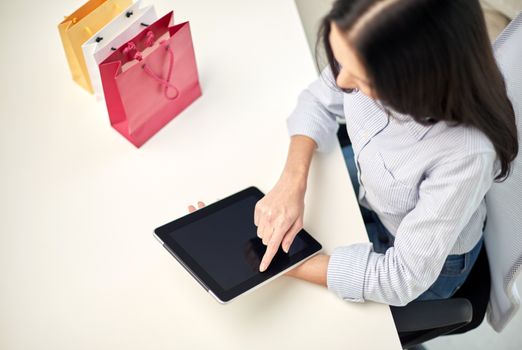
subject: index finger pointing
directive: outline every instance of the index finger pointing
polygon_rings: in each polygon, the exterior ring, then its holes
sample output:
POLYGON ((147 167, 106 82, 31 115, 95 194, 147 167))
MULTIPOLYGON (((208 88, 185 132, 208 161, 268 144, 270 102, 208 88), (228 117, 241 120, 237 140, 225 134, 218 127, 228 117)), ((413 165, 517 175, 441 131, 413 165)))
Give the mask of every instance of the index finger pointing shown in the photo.
POLYGON ((260 264, 260 269, 259 267, 260 272, 264 272, 267 269, 273 258, 277 252, 279 245, 280 242, 271 241, 267 246, 267 248, 260 264))

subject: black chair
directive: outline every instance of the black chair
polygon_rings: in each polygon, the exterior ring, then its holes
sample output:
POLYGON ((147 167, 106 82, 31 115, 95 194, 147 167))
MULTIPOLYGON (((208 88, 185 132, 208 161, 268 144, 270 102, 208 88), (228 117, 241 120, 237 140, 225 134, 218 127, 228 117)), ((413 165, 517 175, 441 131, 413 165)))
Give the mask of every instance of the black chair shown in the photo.
POLYGON ((490 291, 490 276, 488 260, 484 244, 476 262, 465 282, 450 299, 413 302, 403 307, 390 307, 403 349, 407 349, 442 335, 447 335, 463 333, 478 327, 483 321, 489 301, 490 291))

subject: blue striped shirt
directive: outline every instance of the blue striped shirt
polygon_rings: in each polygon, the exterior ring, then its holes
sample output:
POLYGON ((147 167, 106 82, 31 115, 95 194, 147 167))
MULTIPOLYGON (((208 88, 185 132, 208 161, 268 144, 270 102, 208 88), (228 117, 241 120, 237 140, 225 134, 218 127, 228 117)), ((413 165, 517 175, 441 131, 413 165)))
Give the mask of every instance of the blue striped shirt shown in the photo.
POLYGON ((358 301, 370 300, 393 305, 405 305, 425 291, 437 279, 448 254, 462 254, 471 250, 480 239, 486 212, 484 196, 491 186, 498 167, 494 147, 486 135, 474 128, 463 126, 451 126, 442 121, 428 126, 417 123, 409 116, 392 111, 390 116, 378 102, 360 92, 346 93, 337 88, 329 67, 299 95, 296 108, 287 119, 289 135, 305 135, 315 140, 318 152, 328 152, 337 144, 336 135, 338 128, 336 116, 345 117, 347 131, 353 146, 360 186, 358 198, 361 205, 374 211, 387 229, 395 236, 394 246, 382 254, 373 251, 371 243, 361 243, 338 247, 331 254, 327 274, 327 284, 329 289, 345 300, 358 301))

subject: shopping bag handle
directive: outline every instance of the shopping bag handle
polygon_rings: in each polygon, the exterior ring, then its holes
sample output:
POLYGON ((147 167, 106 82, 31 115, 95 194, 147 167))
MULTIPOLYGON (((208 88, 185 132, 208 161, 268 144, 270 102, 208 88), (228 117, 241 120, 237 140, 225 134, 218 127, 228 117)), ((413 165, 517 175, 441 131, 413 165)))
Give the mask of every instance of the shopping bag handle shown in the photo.
MULTIPOLYGON (((167 75, 167 79, 162 79, 152 72, 148 66, 144 63, 142 67, 146 73, 165 87, 164 94, 166 98, 172 100, 176 99, 179 95, 179 91, 174 85, 170 83, 172 72, 174 61, 174 55, 172 50, 168 44, 166 43, 165 48, 169 55, 169 66, 167 75), (175 94, 173 96, 169 96, 168 92, 169 88, 173 90, 175 94)), ((162 44, 160 41, 160 45, 162 44)))
MULTIPOLYGON (((169 56, 169 64, 168 71, 166 79, 164 79, 155 74, 147 65, 146 63, 143 63, 141 67, 145 72, 148 75, 158 82, 160 84, 164 86, 164 96, 168 99, 172 100, 176 99, 179 95, 179 90, 170 82, 171 78, 174 61, 174 54, 170 46, 166 40, 159 41, 160 46, 164 45, 165 49, 169 56), (169 89, 174 90, 174 96, 169 95, 169 89)), ((134 42, 130 41, 123 50, 123 54, 131 59, 135 59, 141 62, 143 59, 142 53, 138 51, 136 46, 134 42)), ((145 41, 147 46, 152 46, 154 43, 154 35, 152 31, 150 31, 146 34, 145 41)))

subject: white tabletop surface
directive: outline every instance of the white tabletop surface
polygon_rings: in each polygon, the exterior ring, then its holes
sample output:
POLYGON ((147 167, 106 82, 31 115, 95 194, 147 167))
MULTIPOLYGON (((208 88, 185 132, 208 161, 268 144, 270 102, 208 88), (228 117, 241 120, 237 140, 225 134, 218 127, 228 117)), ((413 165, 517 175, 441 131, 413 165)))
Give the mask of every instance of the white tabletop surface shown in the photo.
MULTIPOLYGON (((0 6, 0 37, 2 45, 0 59, 0 162, 0 349, 295 349, 401 349, 388 306, 372 303, 357 304, 341 301, 327 289, 284 276, 224 306, 217 303, 153 238, 152 229, 187 213, 187 205, 200 200, 210 203, 254 184, 267 193, 278 179, 286 158, 289 140, 285 120, 296 104, 298 93, 317 76, 293 0, 154 1, 159 16, 174 8, 176 22, 190 20, 203 96, 138 150, 110 127, 104 107, 71 80, 56 24, 82 4, 82 0, 33 2, 27 0, 2 2, 0 6)), ((314 155, 306 200, 304 227, 322 243, 326 254, 338 246, 367 240, 340 148, 328 154, 314 155)))

